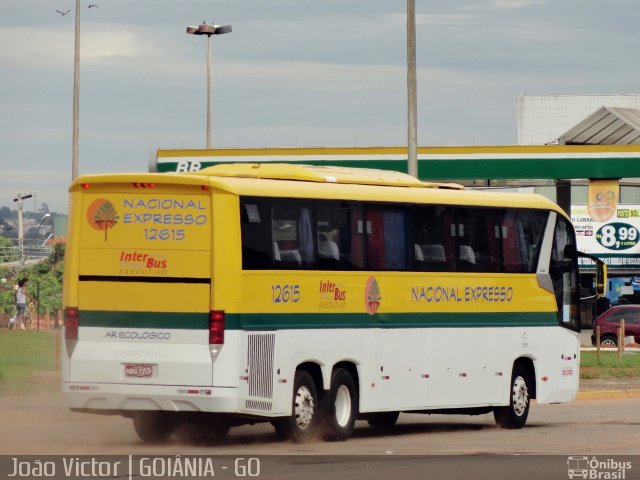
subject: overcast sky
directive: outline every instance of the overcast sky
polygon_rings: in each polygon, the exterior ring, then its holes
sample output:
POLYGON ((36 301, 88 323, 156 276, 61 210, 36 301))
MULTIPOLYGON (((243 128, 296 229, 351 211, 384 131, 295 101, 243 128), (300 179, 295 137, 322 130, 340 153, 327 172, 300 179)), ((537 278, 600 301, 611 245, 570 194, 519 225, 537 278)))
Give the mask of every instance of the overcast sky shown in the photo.
MULTIPOLYGON (((406 0, 82 0, 80 135, 80 173, 147 171, 149 159, 157 148, 201 148, 205 146, 206 95, 206 39, 185 34, 185 27, 206 21, 234 26, 231 34, 213 38, 213 144, 219 147, 258 147, 406 145, 406 0), (88 9, 89 2, 100 6, 88 9)), ((516 143, 516 97, 523 92, 529 95, 619 93, 639 93, 640 10, 636 0, 463 0, 435 1, 417 0, 418 145, 495 145, 516 143)), ((53 210, 66 211, 71 172, 74 14, 74 0, 1 0, 0 31, 0 206, 15 206, 11 199, 19 192, 35 192, 38 208, 43 201, 53 210), (55 13, 72 9, 66 17, 55 13)))

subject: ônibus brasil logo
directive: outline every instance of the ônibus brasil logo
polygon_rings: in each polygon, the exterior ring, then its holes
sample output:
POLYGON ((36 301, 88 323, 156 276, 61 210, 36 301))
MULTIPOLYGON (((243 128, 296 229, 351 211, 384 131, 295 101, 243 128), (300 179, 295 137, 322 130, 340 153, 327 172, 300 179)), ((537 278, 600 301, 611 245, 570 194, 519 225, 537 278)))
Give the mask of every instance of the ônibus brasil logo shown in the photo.
POLYGON ((379 286, 374 276, 370 276, 367 281, 365 288, 365 304, 367 311, 370 315, 374 315, 377 311, 380 305, 382 299, 379 286))
POLYGON ((89 224, 95 229, 99 231, 104 231, 104 236, 106 242, 107 240, 108 230, 113 228, 118 223, 119 217, 115 206, 109 201, 105 199, 97 199, 91 203, 87 211, 87 219, 89 224))

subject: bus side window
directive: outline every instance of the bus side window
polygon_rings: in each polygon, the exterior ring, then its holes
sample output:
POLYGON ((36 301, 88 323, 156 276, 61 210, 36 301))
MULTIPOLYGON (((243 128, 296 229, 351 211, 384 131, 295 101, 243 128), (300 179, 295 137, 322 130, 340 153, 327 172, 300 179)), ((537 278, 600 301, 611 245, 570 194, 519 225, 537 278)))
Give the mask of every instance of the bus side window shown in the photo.
POLYGON ((241 215, 242 264, 243 270, 261 270, 271 268, 274 251, 270 229, 270 215, 268 203, 261 199, 243 198, 240 203, 241 215))
POLYGON ((458 243, 459 260, 458 271, 481 272, 497 272, 500 268, 499 238, 496 238, 496 227, 499 223, 500 212, 496 209, 480 208, 471 208, 457 207, 456 212, 456 235, 458 243))
POLYGON ((367 238, 367 257, 369 269, 374 270, 407 270, 407 249, 408 245, 406 232, 407 228, 407 207, 370 205, 366 208, 367 224, 371 226, 367 238))
POLYGON ((272 207, 271 220, 272 237, 279 253, 280 260, 274 257, 274 268, 290 269, 313 268, 315 264, 315 245, 313 235, 310 204, 302 204, 298 202, 274 203, 272 207))
POLYGON ((451 271, 455 265, 454 250, 454 239, 451 235, 451 229, 453 221, 453 212, 452 208, 433 205, 424 205, 415 208, 413 218, 414 264, 414 270, 421 271, 451 271))
POLYGON ((522 211, 517 213, 512 210, 505 212, 501 227, 503 259, 504 271, 510 273, 531 273, 535 272, 546 221, 547 213, 542 211, 522 211))
POLYGON ((363 259, 362 208, 358 203, 344 202, 318 202, 316 212, 316 224, 318 251, 318 268, 329 270, 350 270, 363 268, 363 259))
POLYGON ((350 232, 351 236, 350 245, 351 246, 350 261, 351 266, 355 269, 365 269, 365 253, 364 244, 366 232, 366 223, 364 217, 363 205, 354 203, 350 204, 351 216, 351 227, 350 232))

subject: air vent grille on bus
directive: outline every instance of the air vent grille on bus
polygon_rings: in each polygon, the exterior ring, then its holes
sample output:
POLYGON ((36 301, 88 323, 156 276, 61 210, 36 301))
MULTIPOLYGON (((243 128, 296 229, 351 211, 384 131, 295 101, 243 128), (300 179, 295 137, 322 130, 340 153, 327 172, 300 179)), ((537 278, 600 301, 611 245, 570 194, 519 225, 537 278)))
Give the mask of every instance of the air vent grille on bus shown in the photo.
POLYGON ((271 333, 269 334, 250 334, 248 337, 248 359, 247 363, 249 367, 249 397, 255 397, 269 399, 273 398, 273 368, 274 356, 275 334, 271 333))
POLYGON ((271 411, 272 407, 272 402, 253 400, 246 400, 245 405, 245 410, 250 410, 271 411))

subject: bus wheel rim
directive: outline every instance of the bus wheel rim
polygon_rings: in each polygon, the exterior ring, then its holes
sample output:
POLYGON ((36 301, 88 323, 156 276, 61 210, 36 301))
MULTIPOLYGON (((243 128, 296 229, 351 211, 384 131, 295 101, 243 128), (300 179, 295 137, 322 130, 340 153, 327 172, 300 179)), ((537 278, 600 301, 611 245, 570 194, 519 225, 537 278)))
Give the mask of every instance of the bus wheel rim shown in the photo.
POLYGON ((308 429, 312 422, 314 413, 314 408, 315 406, 313 396, 310 391, 306 386, 301 386, 296 393, 295 412, 295 416, 298 427, 302 430, 308 429))
POLYGON ((335 412, 337 424, 342 427, 346 426, 350 422, 352 406, 351 399, 351 395, 349 389, 346 385, 341 385, 338 389, 336 394, 335 407, 335 412))
POLYGON ((513 389, 513 407, 514 413, 518 416, 522 416, 525 412, 528 404, 529 398, 528 389, 525 381, 523 377, 519 376, 514 380, 513 389))

